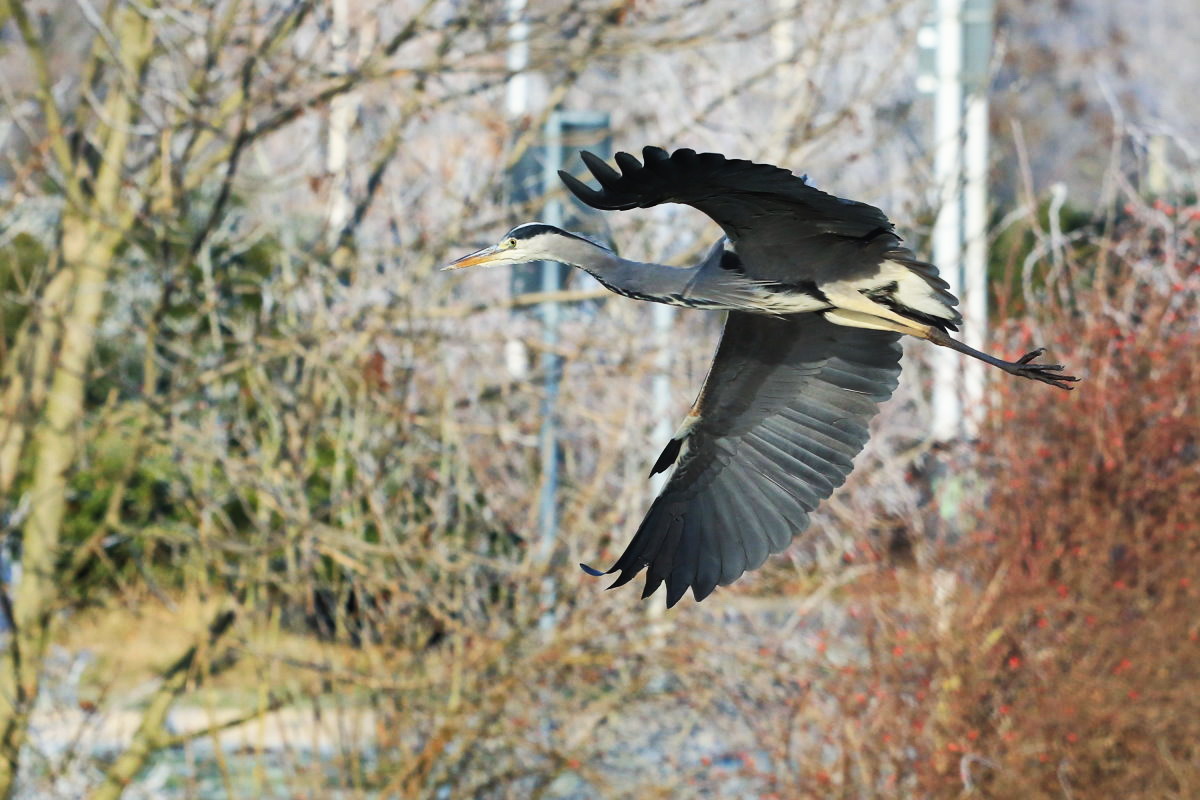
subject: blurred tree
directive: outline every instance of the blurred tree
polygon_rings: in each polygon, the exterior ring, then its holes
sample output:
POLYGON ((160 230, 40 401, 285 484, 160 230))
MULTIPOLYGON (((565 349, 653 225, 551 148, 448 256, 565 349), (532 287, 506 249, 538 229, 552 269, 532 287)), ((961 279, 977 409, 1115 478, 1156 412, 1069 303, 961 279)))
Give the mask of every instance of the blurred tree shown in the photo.
MULTIPOLYGON (((3 604, 13 636, 0 667, 0 796, 10 796, 31 711, 37 701, 42 661, 59 611, 83 586, 62 579, 83 574, 94 558, 105 558, 106 537, 126 524, 144 459, 167 383, 161 380, 182 341, 170 321, 182 319, 191 336, 219 343, 261 308, 261 284, 274 265, 263 239, 232 251, 222 228, 235 223, 234 183, 252 145, 303 115, 386 73, 382 60, 398 52, 426 23, 420 10, 386 42, 376 38, 358 62, 322 76, 297 56, 311 46, 313 3, 299 3, 267 16, 234 5, 169 8, 183 24, 168 26, 160 5, 109 4, 103 13, 83 5, 74 13, 8 1, 2 22, 12 21, 26 67, 24 143, 13 145, 34 163, 22 173, 10 158, 6 178, 18 192, 42 192, 54 198, 52 251, 43 258, 31 238, 19 235, 4 248, 3 411, 0 421, 0 493, 19 487, 31 502, 20 521, 21 578, 3 604), (97 367, 112 372, 111 358, 97 358, 97 334, 113 315, 116 291, 138 286, 129 264, 155 265, 159 299, 142 333, 145 351, 136 393, 127 379, 108 390, 90 376, 97 367), (89 451, 101 456, 86 474, 77 469, 89 451), (85 487, 98 479, 107 489, 98 495, 85 487), (125 470, 109 462, 121 450, 125 470)), ((358 217, 338 221, 350 230, 362 219, 358 217)))
MULTIPOLYGON (((996 705, 957 703, 954 680, 988 691, 1027 692, 991 649, 999 627, 1005 657, 1030 658, 1022 585, 997 584, 999 616, 972 617, 983 603, 946 604, 926 570, 943 556, 919 483, 901 468, 926 454, 920 361, 914 361, 851 486, 825 506, 809 540, 700 608, 646 621, 635 598, 600 594, 572 565, 622 542, 647 505, 645 471, 656 452, 649 388, 660 346, 645 335, 648 309, 618 299, 564 325, 562 540, 549 563, 531 547, 541 375, 509 375, 503 345, 513 337, 540 346, 536 322, 506 312, 523 302, 495 272, 452 280, 434 270, 445 257, 529 217, 526 209, 499 205, 503 176, 555 106, 611 110, 615 150, 651 143, 715 150, 793 166, 824 187, 881 204, 918 235, 928 197, 911 43, 921 3, 777 0, 748 12, 741 0, 530 0, 529 110, 511 121, 504 110, 509 4, 492 0, 404 0, 384 3, 8 2, 0 2, 0 525, 27 568, 3 608, 17 627, 0 661, 0 776, 31 795, 117 795, 161 749, 210 735, 290 702, 247 748, 257 773, 245 786, 224 772, 224 794, 328 796, 331 773, 352 794, 412 797, 689 796, 703 784, 722 796, 961 795, 965 785, 948 753, 1006 760, 1017 777, 1036 774, 996 705), (38 718, 38 697, 68 721, 72 710, 39 674, 53 674, 52 641, 96 655, 80 689, 93 709, 72 726, 38 718), (871 529, 906 532, 914 579, 875 562, 871 529), (92 760, 100 731, 121 712, 139 714, 116 759, 92 760), (179 699, 214 710, 168 734, 163 721, 179 699), (806 571, 827 549, 844 565, 826 575, 806 571), (268 783, 268 758, 285 760, 283 786, 268 783), (541 602, 548 581, 558 597, 552 628, 541 602), (974 657, 996 669, 967 672, 960 662, 974 657), (149 697, 136 698, 131 688, 154 678, 149 697)), ((1074 192, 1054 209, 1031 181, 1024 208, 1005 215, 1003 335, 1049 323, 1069 364, 1074 307, 1127 329, 1148 306, 1129 293, 1108 294, 1138 266, 1136 289, 1170 313, 1191 286, 1187 220, 1129 197, 1136 211, 1168 220, 1151 233, 1070 218, 1093 199, 1074 192), (1016 316, 1017 305, 1051 309, 1043 320, 1016 316)), ((683 260, 717 235, 684 208, 606 217, 626 253, 683 260)), ((712 354, 716 319, 681 313, 672 337, 680 415, 712 354)), ((989 563, 981 547, 962 557, 965 592, 976 574, 1015 575, 1030 561, 1017 545, 989 563)), ((1064 477, 1023 507, 1021 491, 1000 495, 1030 527, 1070 484, 1064 477)), ((988 474, 1036 470, 1017 431, 988 474)), ((1105 431, 1063 410, 1054 426, 1086 450, 1105 431)), ((1168 759, 1126 759, 1165 776, 1191 756, 1174 746, 1168 759)), ((1111 526, 1143 493, 1117 500, 1094 518, 1111 526)), ((1166 718, 1175 697, 1165 675, 1150 709, 1166 718)), ((1057 127, 1048 126, 1029 146, 1054 150, 1057 127)), ((1143 468, 1175 476, 1175 463, 1154 457, 1143 468)), ((1159 379, 1151 384, 1165 415, 1174 408, 1159 379)), ((1127 725, 1121 746, 1147 746, 1127 725)), ((1035 417, 1045 397, 1021 394, 1035 417)), ((1126 770, 1119 789, 1150 775, 1126 770)), ((1085 338, 1102 350, 1107 327, 1085 338)))

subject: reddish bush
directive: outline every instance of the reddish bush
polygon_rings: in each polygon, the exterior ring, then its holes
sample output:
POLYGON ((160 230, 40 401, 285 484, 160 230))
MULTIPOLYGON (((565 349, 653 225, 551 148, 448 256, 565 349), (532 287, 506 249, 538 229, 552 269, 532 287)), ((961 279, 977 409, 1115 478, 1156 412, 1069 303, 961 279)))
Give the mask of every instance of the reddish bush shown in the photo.
POLYGON ((873 684, 901 689, 893 699, 882 698, 863 727, 879 772, 918 797, 959 797, 965 784, 987 797, 1188 797, 1200 786, 1200 337, 1200 270, 1193 231, 1129 223, 1075 268, 1074 287, 1040 320, 1004 321, 1001 348, 1017 354, 1041 343, 1085 379, 1072 395, 1060 395, 999 376, 976 453, 958 467, 980 474, 984 487, 961 540, 942 544, 932 559, 951 569, 953 591, 940 597, 928 573, 858 585, 859 599, 879 606, 872 622, 873 684))
MULTIPOLYGON (((943 734, 960 741, 976 728, 980 735, 969 746, 994 761, 995 782, 1025 796, 1154 797, 1193 795, 1200 777, 1200 625, 1196 576, 1200 574, 1200 323, 1197 313, 1199 253, 1182 245, 1190 231, 1154 228, 1131 222, 1095 257, 1095 277, 1075 288, 1073 302, 1040 325, 1056 355, 1086 378, 1070 397, 1049 397, 1012 381, 999 381, 980 450, 990 490, 978 509, 971 543, 973 599, 954 608, 955 632, 961 643, 954 663, 962 678, 943 734)), ((1012 351, 1033 339, 1028 326, 1011 324, 1012 351)))

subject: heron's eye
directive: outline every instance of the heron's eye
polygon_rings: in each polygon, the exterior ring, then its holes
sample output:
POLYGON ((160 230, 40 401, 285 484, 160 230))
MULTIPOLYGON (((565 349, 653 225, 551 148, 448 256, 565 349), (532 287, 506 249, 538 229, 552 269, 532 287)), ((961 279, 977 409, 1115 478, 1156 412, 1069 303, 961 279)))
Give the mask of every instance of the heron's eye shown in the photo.
POLYGON ((503 242, 504 249, 514 249, 517 245, 517 240, 514 238, 509 238, 503 242))

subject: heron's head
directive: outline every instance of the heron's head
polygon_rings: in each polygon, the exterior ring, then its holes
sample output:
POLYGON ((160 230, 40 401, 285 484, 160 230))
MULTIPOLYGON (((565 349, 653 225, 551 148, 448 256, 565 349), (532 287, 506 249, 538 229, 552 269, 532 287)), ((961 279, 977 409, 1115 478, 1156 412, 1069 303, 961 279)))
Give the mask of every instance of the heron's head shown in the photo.
POLYGON ((537 261, 563 261, 565 256, 575 251, 581 241, 594 248, 600 246, 590 240, 549 225, 535 222, 517 226, 504 235, 498 243, 461 257, 442 269, 451 270, 480 266, 513 265, 537 261))

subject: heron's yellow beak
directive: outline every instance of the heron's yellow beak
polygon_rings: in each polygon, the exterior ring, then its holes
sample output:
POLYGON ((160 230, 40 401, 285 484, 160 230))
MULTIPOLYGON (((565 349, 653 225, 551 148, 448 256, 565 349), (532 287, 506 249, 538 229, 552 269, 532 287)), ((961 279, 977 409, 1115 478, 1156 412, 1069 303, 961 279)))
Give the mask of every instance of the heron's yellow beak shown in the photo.
POLYGON ((441 269, 444 271, 455 270, 482 265, 486 264, 497 256, 499 252, 499 248, 495 246, 490 246, 474 252, 473 252, 458 259, 441 269))

